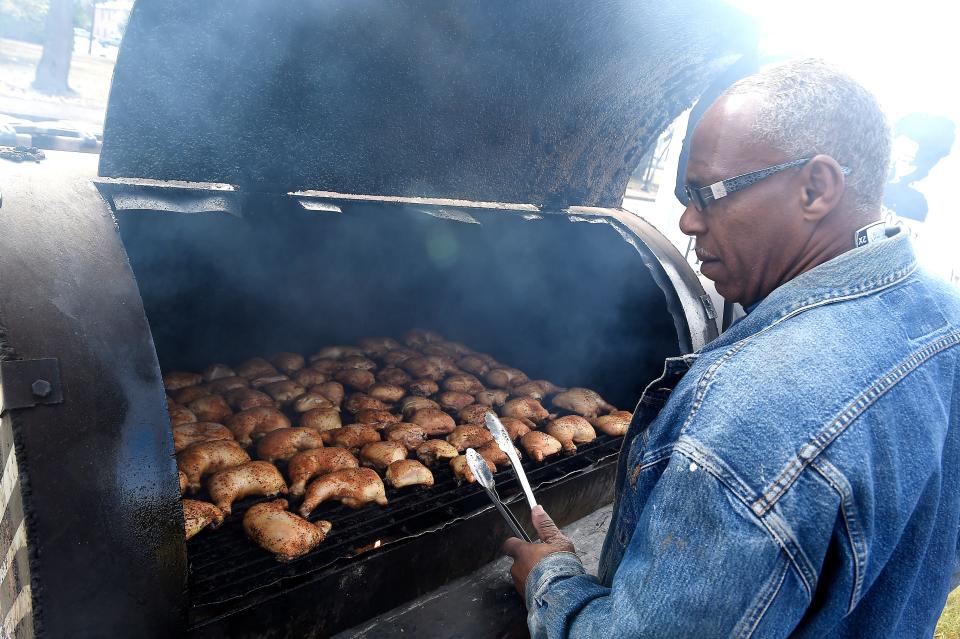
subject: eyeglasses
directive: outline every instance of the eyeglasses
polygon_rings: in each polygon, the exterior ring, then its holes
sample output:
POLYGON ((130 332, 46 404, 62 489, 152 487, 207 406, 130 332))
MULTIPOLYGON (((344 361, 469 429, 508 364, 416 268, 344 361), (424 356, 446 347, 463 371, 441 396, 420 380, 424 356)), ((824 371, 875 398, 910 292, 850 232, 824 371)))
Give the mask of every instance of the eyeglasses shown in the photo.
MULTIPOLYGON (((684 192, 688 200, 684 204, 691 202, 697 210, 703 212, 709 203, 746 188, 768 177, 787 169, 804 165, 813 158, 802 158, 769 167, 716 182, 704 187, 695 187, 688 184, 684 184, 684 192)), ((849 174, 850 168, 841 165, 841 172, 845 175, 849 174)))

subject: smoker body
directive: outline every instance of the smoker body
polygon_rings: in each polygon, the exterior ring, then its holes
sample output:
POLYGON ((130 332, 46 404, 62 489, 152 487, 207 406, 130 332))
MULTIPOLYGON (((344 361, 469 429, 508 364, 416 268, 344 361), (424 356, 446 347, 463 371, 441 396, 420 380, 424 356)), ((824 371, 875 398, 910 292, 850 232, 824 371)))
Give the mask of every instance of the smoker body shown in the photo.
MULTIPOLYGON (((115 74, 98 177, 88 158, 53 152, 42 165, 1 165, 0 338, 4 517, 0 537, 8 559, 0 598, 10 636, 175 636, 190 629, 198 636, 327 635, 435 587, 493 557, 502 526, 477 487, 441 482, 435 498, 418 496, 381 527, 357 526, 301 560, 282 567, 236 535, 184 541, 177 476, 160 372, 284 350, 300 350, 418 327, 433 328, 559 384, 592 386, 617 406, 628 409, 667 356, 694 350, 716 336, 715 314, 694 273, 670 243, 644 220, 617 208, 633 164, 660 132, 738 52, 737 16, 713 2, 688 2, 666 10, 636 3, 610 3, 606 12, 585 12, 577 2, 561 3, 546 17, 528 4, 505 3, 499 15, 483 3, 450 3, 427 19, 410 2, 376 10, 363 3, 199 3, 141 0, 134 9, 115 74), (412 582, 394 578, 397 571, 435 557, 412 582), (227 571, 213 540, 245 557, 227 571), (388 541, 379 550, 359 553, 374 538, 388 541)), ((532 480, 562 524, 608 501, 618 441, 601 437, 593 448, 535 470, 532 480)), ((498 473, 502 495, 517 488, 498 473)))

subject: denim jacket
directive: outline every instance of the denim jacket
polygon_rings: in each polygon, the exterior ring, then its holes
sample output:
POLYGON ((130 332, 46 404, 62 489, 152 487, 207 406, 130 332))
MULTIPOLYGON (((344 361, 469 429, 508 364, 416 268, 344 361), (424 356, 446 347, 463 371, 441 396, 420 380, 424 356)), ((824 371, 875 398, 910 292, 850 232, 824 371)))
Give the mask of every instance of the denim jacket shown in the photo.
POLYGON ((918 269, 909 238, 902 234, 850 251, 795 278, 772 292, 756 309, 699 352, 667 360, 663 376, 649 385, 641 398, 621 451, 613 516, 602 553, 598 578, 587 574, 574 553, 546 556, 530 573, 525 591, 532 637, 930 637, 957 570, 960 501, 960 297, 957 290, 918 269))

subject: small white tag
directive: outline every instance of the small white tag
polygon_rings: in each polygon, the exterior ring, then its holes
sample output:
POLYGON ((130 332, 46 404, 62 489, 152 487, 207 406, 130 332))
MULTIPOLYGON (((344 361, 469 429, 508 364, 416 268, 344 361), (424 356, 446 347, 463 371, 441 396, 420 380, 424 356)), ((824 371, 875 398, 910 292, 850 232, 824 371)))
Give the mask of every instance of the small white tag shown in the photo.
POLYGON ((855 249, 866 245, 886 238, 885 224, 881 221, 860 228, 855 233, 855 249))
POLYGON ((722 181, 711 184, 710 187, 714 199, 719 199, 725 197, 727 193, 724 183, 722 181))

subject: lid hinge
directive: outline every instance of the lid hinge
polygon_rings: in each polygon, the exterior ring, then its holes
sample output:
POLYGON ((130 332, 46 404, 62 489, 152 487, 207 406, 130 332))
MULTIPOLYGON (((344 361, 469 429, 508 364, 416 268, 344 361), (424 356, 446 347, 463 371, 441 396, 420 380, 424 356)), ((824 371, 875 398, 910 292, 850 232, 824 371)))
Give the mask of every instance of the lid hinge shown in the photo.
POLYGON ((0 415, 10 410, 34 407, 39 404, 57 404, 63 402, 63 392, 60 378, 59 361, 56 357, 36 359, 0 361, 0 415))
POLYGON ((699 298, 705 310, 708 320, 716 320, 717 315, 710 297, 707 293, 699 296, 699 298))

